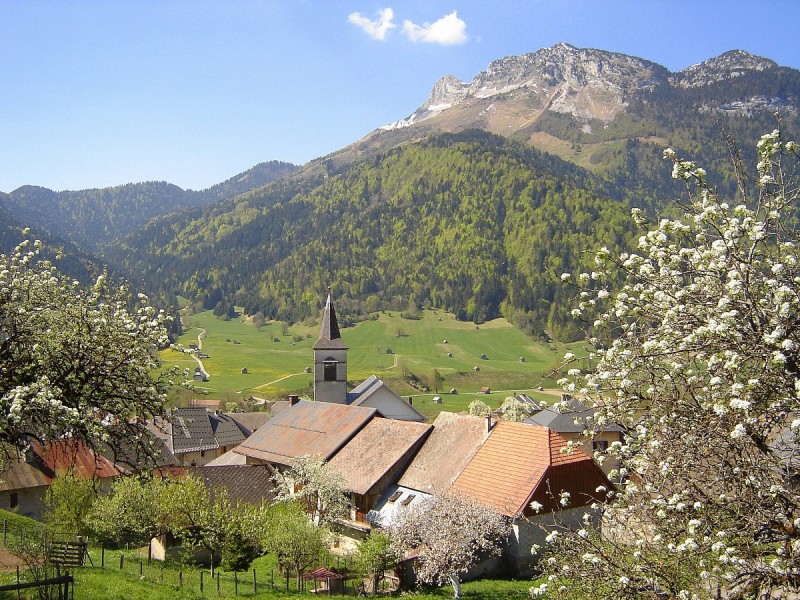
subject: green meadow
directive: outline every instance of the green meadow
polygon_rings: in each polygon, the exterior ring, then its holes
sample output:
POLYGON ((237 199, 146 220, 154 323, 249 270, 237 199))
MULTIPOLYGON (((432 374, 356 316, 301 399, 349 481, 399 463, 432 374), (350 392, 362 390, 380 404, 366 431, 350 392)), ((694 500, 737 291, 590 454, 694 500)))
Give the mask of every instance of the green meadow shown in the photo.
MULTIPOLYGON (((377 375, 403 396, 412 396, 415 406, 424 413, 432 416, 442 410, 459 412, 466 409, 471 400, 478 397, 496 408, 509 393, 525 391, 538 399, 552 399, 556 384, 550 373, 567 351, 580 345, 546 344, 533 341, 503 318, 478 325, 456 320, 452 314, 430 310, 420 312, 420 319, 405 319, 396 312, 379 313, 377 320, 367 320, 340 331, 348 348, 348 380, 355 385, 372 374, 377 375), (491 388, 489 394, 479 393, 483 387, 491 388), (433 403, 434 396, 440 396, 443 403, 433 403), (430 389, 427 393, 420 390, 421 385, 430 389)), ((259 328, 246 318, 219 320, 210 310, 183 317, 184 333, 179 340, 180 345, 198 344, 209 357, 201 360, 210 380, 196 383, 194 391, 182 395, 181 402, 192 396, 229 402, 251 397, 270 400, 294 393, 311 396, 312 374, 303 372, 314 364, 312 347, 318 336, 319 323, 297 324, 286 329, 280 322, 271 322, 259 328)), ((191 355, 166 349, 161 355, 163 364, 193 371, 198 364, 191 355)))

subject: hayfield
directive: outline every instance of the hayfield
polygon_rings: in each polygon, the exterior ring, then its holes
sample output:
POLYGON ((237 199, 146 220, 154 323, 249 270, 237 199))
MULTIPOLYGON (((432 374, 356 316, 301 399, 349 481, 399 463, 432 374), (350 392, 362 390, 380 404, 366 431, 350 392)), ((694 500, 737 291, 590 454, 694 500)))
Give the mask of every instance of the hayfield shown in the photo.
MULTIPOLYGON (((552 399, 552 394, 537 392, 538 387, 555 390, 555 380, 548 374, 571 346, 556 343, 544 344, 533 341, 503 318, 478 325, 456 320, 452 314, 431 310, 421 312, 420 319, 405 319, 395 312, 380 313, 377 320, 368 320, 342 330, 342 338, 348 346, 348 378, 354 385, 374 373, 403 396, 413 396, 414 405, 427 415, 434 415, 441 410, 464 411, 472 399, 479 397, 492 406, 498 406, 508 393, 524 391, 540 399, 552 399), (409 383, 415 379, 430 390, 426 393, 409 383), (436 393, 434 370, 442 376, 436 393), (490 387, 492 394, 479 394, 482 387, 490 387), (433 404, 433 396, 442 397, 442 404, 433 404), (448 394, 455 387, 457 394, 448 394)), ((303 371, 313 365, 312 347, 318 336, 319 323, 295 324, 283 332, 282 323, 272 322, 258 328, 245 318, 223 321, 206 311, 183 318, 185 331, 179 340, 180 345, 198 344, 209 357, 201 360, 210 377, 207 382, 195 383, 197 396, 227 402, 249 397, 272 399, 294 393, 311 395, 312 375, 303 371)), ((194 370, 198 363, 190 355, 166 349, 162 354, 162 364, 194 370)))

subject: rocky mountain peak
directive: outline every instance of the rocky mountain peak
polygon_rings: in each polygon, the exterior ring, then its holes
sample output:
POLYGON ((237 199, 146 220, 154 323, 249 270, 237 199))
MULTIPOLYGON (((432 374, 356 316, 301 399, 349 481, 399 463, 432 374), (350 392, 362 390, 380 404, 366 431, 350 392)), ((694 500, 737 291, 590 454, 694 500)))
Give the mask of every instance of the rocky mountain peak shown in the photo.
POLYGON ((753 71, 761 71, 779 66, 772 60, 750 54, 741 50, 731 50, 711 59, 689 67, 679 72, 673 80, 678 85, 682 87, 695 87, 726 80, 741 76, 753 71))
POLYGON ((430 93, 429 97, 423 108, 430 110, 434 110, 447 108, 462 101, 469 93, 470 84, 462 81, 454 76, 448 74, 437 81, 430 93))
POLYGON ((592 49, 581 49, 566 43, 560 43, 548 48, 518 56, 510 56, 493 61, 470 82, 464 82, 451 75, 445 76, 435 84, 426 102, 410 116, 385 127, 391 129, 408 126, 430 118, 459 105, 512 94, 533 96, 532 103, 544 105, 548 110, 573 114, 579 118, 609 120, 624 107, 626 96, 637 89, 654 85, 667 80, 669 73, 666 68, 646 60, 622 54, 592 49))

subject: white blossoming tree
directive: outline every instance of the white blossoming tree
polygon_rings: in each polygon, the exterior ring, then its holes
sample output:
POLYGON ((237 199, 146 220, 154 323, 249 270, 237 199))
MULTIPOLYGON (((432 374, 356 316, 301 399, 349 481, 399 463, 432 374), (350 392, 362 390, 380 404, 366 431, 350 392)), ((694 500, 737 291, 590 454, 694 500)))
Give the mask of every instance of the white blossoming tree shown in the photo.
POLYGON ((273 480, 275 481, 277 494, 275 502, 284 502, 295 501, 304 507, 313 522, 318 525, 327 526, 339 519, 349 519, 351 508, 350 494, 345 491, 345 479, 341 474, 330 469, 329 465, 319 456, 304 456, 296 459, 290 470, 284 471, 276 471, 273 480))
MULTIPOLYGON (((620 459, 627 483, 605 511, 602 531, 582 529, 579 535, 566 531, 556 539, 543 563, 550 576, 547 597, 689 598, 758 596, 800 590, 800 491, 796 483, 800 454, 800 265, 796 225, 799 214, 797 181, 798 147, 775 131, 759 141, 757 177, 749 180, 738 160, 739 197, 728 205, 707 184, 705 172, 668 149, 664 155, 674 163, 673 177, 686 181, 689 192, 682 219, 663 219, 640 238, 637 252, 613 257, 604 249, 597 254, 597 272, 578 277, 582 298, 576 312, 609 334, 607 340, 592 340, 599 363, 593 373, 574 372, 562 381, 566 391, 583 394, 598 407, 594 428, 613 421, 628 429, 623 442, 612 445, 607 451, 620 459), (615 290, 606 288, 616 268, 625 272, 626 284, 615 290)), ((644 215, 634 210, 634 218, 645 227, 644 215)))
POLYGON ((31 438, 44 441, 68 436, 85 442, 94 447, 138 449, 143 456, 150 448, 134 418, 145 419, 162 412, 168 384, 167 376, 155 379, 150 375, 158 365, 156 348, 167 343, 166 315, 147 305, 146 297, 140 296, 137 308, 130 309, 127 290, 111 285, 103 274, 92 286, 85 288, 59 273, 51 263, 40 259, 41 243, 24 240, 12 253, 0 255, 0 441, 6 453, 25 447, 31 438))
POLYGON ((419 551, 413 567, 418 581, 437 585, 452 584, 455 598, 461 598, 461 576, 482 559, 499 554, 501 543, 510 530, 501 515, 466 497, 448 494, 441 494, 427 499, 410 507, 390 529, 390 537, 396 554, 402 557, 414 550, 419 551))

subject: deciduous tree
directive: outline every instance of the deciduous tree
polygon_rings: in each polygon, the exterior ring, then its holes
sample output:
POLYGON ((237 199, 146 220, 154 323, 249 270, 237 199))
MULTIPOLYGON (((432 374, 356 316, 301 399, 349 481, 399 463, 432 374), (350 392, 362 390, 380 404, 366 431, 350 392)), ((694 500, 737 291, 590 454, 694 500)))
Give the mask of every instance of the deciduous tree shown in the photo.
POLYGON ((66 436, 83 440, 93 447, 114 446, 122 440, 140 445, 142 451, 149 448, 133 418, 145 419, 162 413, 168 382, 167 375, 155 380, 151 375, 158 366, 157 349, 167 343, 166 316, 149 305, 146 297, 140 296, 132 309, 127 288, 112 285, 105 275, 100 275, 94 284, 86 288, 62 275, 50 262, 40 259, 41 245, 38 241, 25 241, 9 254, 0 255, 0 412, 0 443, 8 449, 24 447, 28 438, 48 440, 66 436))
POLYGON ((455 599, 461 597, 461 577, 482 558, 499 554, 501 542, 509 529, 501 516, 489 508, 463 496, 442 494, 430 497, 410 507, 390 529, 393 548, 400 557, 413 550, 419 550, 414 567, 417 578, 420 582, 441 585, 448 583, 452 584, 455 599))
POLYGON ((318 525, 328 525, 337 519, 349 517, 351 505, 349 496, 344 490, 344 478, 338 473, 331 471, 321 457, 305 456, 297 459, 287 472, 277 472, 274 478, 278 489, 277 502, 296 501, 303 506, 313 522, 318 525))
MULTIPOLYGON (((800 493, 796 485, 800 404, 800 260, 796 226, 798 217, 798 146, 775 131, 759 141, 757 175, 749 180, 737 160, 740 196, 727 203, 709 185, 704 171, 667 149, 665 156, 673 162, 673 177, 686 181, 689 193, 681 218, 665 219, 647 228, 635 253, 614 256, 604 249, 597 254, 597 270, 580 278, 582 300, 576 311, 610 334, 607 340, 592 340, 599 363, 592 374, 571 370, 564 390, 590 397, 598 409, 590 428, 618 422, 627 429, 623 442, 608 449, 622 461, 621 473, 628 481, 605 514, 602 534, 587 527, 574 534, 554 535, 550 539, 563 540, 545 563, 552 577, 548 592, 558 597, 583 597, 586 593, 610 597, 713 597, 721 590, 730 597, 749 597, 796 592, 800 589, 800 493), (609 290, 607 276, 612 267, 628 274, 624 287, 609 290)), ((635 220, 646 227, 642 213, 634 211, 635 220)))

